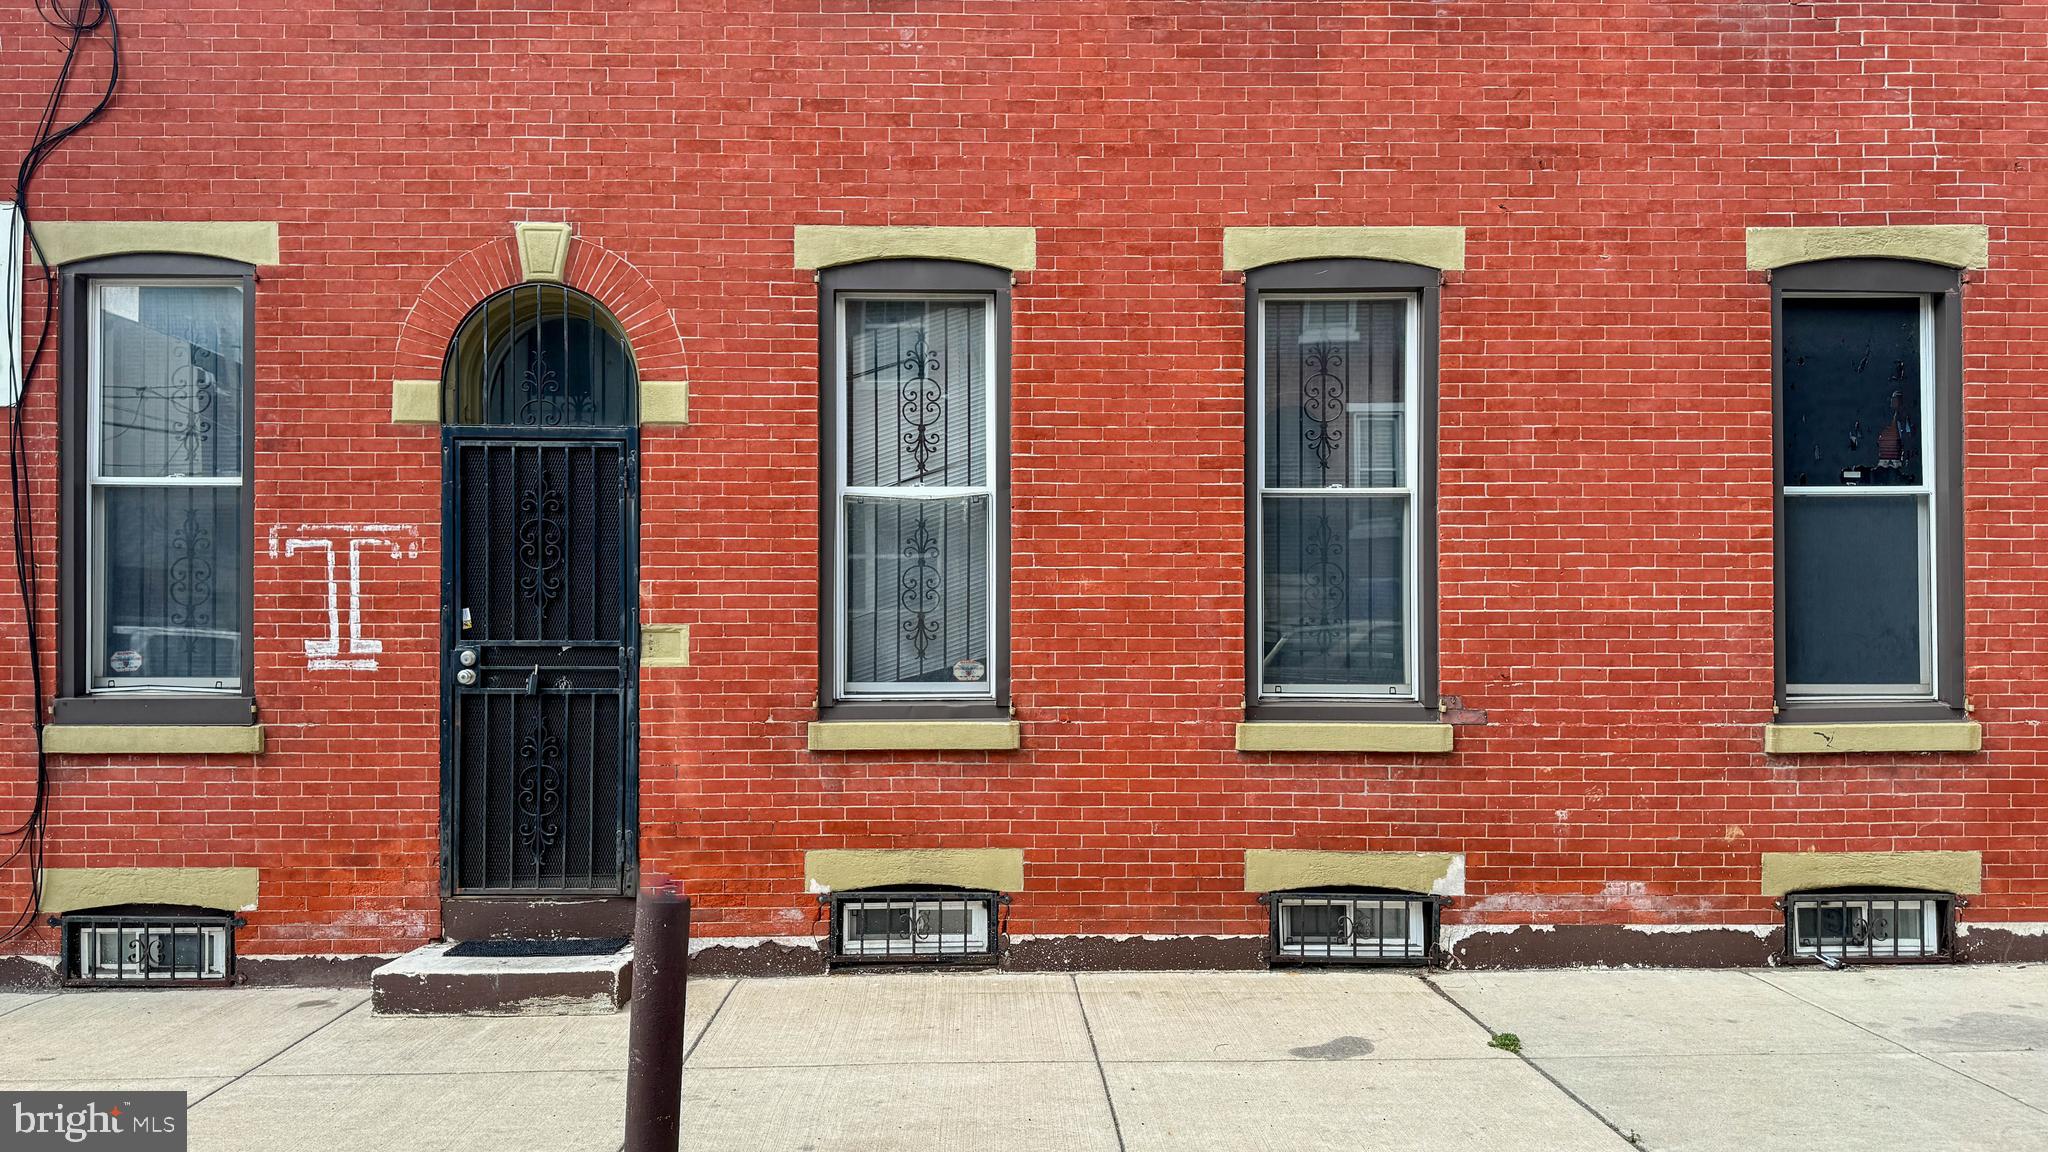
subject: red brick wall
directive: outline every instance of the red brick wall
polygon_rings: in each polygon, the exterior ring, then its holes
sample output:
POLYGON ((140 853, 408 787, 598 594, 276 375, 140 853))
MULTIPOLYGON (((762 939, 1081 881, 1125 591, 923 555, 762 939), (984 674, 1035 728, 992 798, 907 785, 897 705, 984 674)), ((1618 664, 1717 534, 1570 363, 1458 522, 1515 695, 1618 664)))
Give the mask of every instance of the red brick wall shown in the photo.
MULTIPOLYGON (((128 69, 111 117, 57 156, 36 192, 41 217, 279 220, 284 258, 258 284, 258 687, 271 750, 257 759, 58 758, 53 771, 50 865, 258 865, 265 886, 243 946, 251 952, 388 952, 436 932, 438 451, 432 430, 389 423, 390 380, 427 374, 458 313, 493 285, 444 271, 525 219, 572 221, 581 276, 604 250, 631 267, 600 292, 623 310, 670 309, 683 347, 638 347, 691 382, 692 425, 645 434, 642 596, 647 620, 692 626, 692 667, 643 674, 643 857, 694 892, 698 935, 811 935, 802 850, 832 846, 1022 846, 1029 861, 1015 932, 1259 932, 1261 911, 1239 888, 1245 847, 1463 851, 1472 892, 1451 917, 1502 922, 1767 922, 1757 853, 1801 849, 1981 849, 1986 883, 1970 921, 2048 921, 2048 669, 2043 479, 2048 105, 2048 19, 2025 3, 1369 3, 1329 0, 620 3, 583 0, 255 5, 207 0, 117 0, 128 69), (1219 261, 1225 225, 1461 224, 1470 256, 1442 293, 1441 687, 1490 715, 1446 757, 1238 755, 1242 660, 1242 285, 1219 261), (1746 225, 1988 224, 1992 265, 1967 290, 1968 673, 1986 748, 1981 755, 1767 759, 1758 750, 1772 695, 1768 284, 1742 266, 1746 225), (790 258, 797 223, 1036 225, 1040 262, 1015 288, 1013 652, 1024 749, 1016 754, 814 755, 804 749, 815 689, 816 289, 790 258), (366 558, 366 630, 385 645, 377 673, 307 672, 302 643, 326 628, 318 562, 263 553, 279 524, 416 524, 418 556, 366 558)), ((0 154, 17 157, 59 57, 22 4, 0 25, 0 154)), ((33 772, 12 566, 0 586, 0 811, 21 812, 33 772)), ((46 569, 54 511, 52 375, 31 400, 46 569)), ((19 866, 0 876, 9 904, 25 893, 19 866)))

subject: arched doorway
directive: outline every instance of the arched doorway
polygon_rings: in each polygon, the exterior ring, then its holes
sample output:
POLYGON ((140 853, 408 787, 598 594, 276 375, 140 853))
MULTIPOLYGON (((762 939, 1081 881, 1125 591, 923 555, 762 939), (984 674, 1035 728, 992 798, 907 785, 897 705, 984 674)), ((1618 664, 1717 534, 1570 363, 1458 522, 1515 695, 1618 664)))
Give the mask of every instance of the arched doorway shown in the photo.
POLYGON ((630 348, 620 324, 595 299, 564 285, 525 283, 482 301, 457 328, 443 365, 443 525, 442 890, 449 896, 614 896, 633 892, 637 859, 637 375, 630 348))

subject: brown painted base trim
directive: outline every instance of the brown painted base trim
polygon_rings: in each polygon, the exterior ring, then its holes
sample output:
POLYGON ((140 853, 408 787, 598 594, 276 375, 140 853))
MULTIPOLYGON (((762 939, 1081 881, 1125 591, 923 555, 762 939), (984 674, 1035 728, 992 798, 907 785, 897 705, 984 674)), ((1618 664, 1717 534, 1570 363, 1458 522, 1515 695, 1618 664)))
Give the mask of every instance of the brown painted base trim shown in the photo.
POLYGON ((338 956, 257 956, 241 955, 235 959, 241 984, 252 987, 293 987, 367 988, 374 969, 394 958, 388 955, 338 956))
POLYGON ((1001 965, 1004 970, 1024 972, 1099 971, 1224 971, 1264 969, 1266 940, 1262 937, 1211 937, 1197 936, 1164 938, 1085 936, 1043 936, 1017 939, 1008 943, 1001 965))
POLYGON ((797 945, 768 942, 739 945, 707 944, 691 952, 689 970, 691 976, 782 976, 823 975, 828 969, 823 949, 797 945))
POLYGON ((452 941, 488 940, 492 939, 629 938, 633 935, 635 900, 629 897, 546 899, 465 897, 442 899, 442 937, 452 941))
POLYGON ((1543 927, 1517 927, 1509 931, 1483 932, 1463 937, 1447 947, 1444 967, 1456 969, 1489 969, 1600 966, 1685 967, 1712 968, 1768 966, 1781 956, 1785 946, 1782 926, 1763 935, 1741 928, 1705 928, 1689 931, 1647 931, 1627 925, 1560 925, 1543 927))
POLYGON ((1970 962, 1999 963, 2035 962, 2048 961, 2048 935, 2010 931, 1994 925, 1970 925, 1956 940, 1957 959, 1970 962))
POLYGON ((0 956, 0 992, 49 992, 59 988, 53 964, 22 956, 0 956))

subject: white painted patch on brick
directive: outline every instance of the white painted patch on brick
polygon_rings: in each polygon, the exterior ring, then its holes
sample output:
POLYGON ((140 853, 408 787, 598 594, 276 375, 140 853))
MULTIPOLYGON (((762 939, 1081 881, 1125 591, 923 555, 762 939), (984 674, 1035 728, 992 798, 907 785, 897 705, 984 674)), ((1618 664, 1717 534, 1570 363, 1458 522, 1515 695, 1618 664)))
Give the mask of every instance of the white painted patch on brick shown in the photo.
POLYGON ((420 549, 417 526, 401 524, 303 524, 274 526, 269 533, 269 557, 279 559, 317 552, 323 556, 326 588, 326 636, 303 641, 309 671, 377 671, 382 641, 364 636, 362 622, 362 560, 365 550, 388 551, 392 559, 418 559, 420 549), (346 648, 344 653, 342 585, 337 569, 339 551, 347 557, 346 648))

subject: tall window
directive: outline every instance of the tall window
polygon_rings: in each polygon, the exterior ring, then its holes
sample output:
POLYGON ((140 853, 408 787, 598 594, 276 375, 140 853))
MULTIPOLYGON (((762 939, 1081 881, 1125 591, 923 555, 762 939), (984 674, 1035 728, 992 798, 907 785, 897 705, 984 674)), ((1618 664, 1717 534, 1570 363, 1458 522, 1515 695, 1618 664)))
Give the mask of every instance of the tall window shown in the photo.
POLYGON ((62 679, 56 719, 104 722, 249 723, 251 708, 250 362, 252 285, 247 267, 216 260, 124 256, 66 268, 64 557, 62 679))
POLYGON ((1943 715, 1961 708, 1959 277, 1952 269, 1898 261, 1844 260, 1780 268, 1773 274, 1778 388, 1778 541, 1780 705, 1808 717, 1826 709, 1848 716, 1943 715))
POLYGON ((1305 261, 1257 269, 1247 275, 1250 565, 1248 596, 1253 711, 1321 712, 1335 718, 1417 718, 1435 703, 1433 486, 1436 272, 1416 266, 1372 261, 1305 261))
POLYGON ((1007 697, 1006 638, 1007 274, 993 268, 927 261, 884 261, 826 271, 823 277, 826 475, 823 669, 826 708, 954 715, 993 710, 1007 697))

